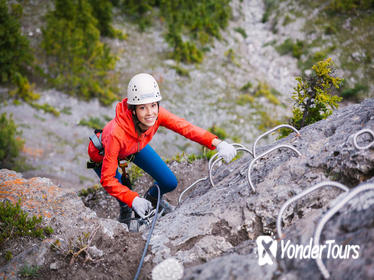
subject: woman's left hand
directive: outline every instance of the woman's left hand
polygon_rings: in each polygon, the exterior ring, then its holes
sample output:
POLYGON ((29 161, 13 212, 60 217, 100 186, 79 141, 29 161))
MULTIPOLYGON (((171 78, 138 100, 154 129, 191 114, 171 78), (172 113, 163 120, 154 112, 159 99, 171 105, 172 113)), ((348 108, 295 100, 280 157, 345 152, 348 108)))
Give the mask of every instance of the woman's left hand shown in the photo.
POLYGON ((236 156, 236 150, 234 146, 224 141, 222 141, 217 145, 217 149, 218 153, 224 160, 224 161, 229 162, 236 156))

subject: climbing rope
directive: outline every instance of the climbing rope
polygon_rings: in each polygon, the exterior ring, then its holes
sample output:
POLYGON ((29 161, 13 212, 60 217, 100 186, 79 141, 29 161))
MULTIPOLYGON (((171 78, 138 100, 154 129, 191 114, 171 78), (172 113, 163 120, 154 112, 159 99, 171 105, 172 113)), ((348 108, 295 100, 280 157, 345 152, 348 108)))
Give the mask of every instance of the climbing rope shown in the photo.
POLYGON ((150 241, 155 225, 158 215, 159 206, 160 200, 160 190, 158 185, 156 183, 157 191, 158 189, 157 202, 156 209, 154 213, 154 216, 151 227, 149 231, 145 247, 138 267, 137 272, 134 278, 134 280, 137 280, 139 276, 144 260, 146 254, 150 241))
POLYGON ((368 129, 363 129, 354 134, 353 139, 354 146, 358 149, 362 150, 370 148, 373 144, 374 146, 374 132, 372 130, 368 129), (357 143, 357 137, 365 133, 366 133, 367 133, 371 135, 373 141, 367 145, 365 146, 359 146, 357 143))
POLYGON ((323 187, 330 186, 336 187, 348 193, 349 189, 349 188, 337 182, 327 181, 316 184, 312 187, 307 189, 295 196, 285 202, 282 206, 278 214, 277 221, 277 227, 278 237, 281 239, 285 238, 284 237, 282 231, 281 225, 283 212, 285 211, 290 204, 312 192, 318 189, 323 187))
MULTIPOLYGON (((316 230, 314 234, 314 246, 319 246, 320 236, 324 226, 331 217, 339 210, 350 200, 358 194, 364 191, 370 190, 374 190, 374 185, 373 183, 369 183, 367 184, 361 185, 353 189, 346 195, 335 205, 324 215, 318 224, 316 228, 316 230)), ((318 267, 325 279, 327 279, 331 276, 327 269, 322 260, 322 258, 316 258, 316 262, 318 267)))

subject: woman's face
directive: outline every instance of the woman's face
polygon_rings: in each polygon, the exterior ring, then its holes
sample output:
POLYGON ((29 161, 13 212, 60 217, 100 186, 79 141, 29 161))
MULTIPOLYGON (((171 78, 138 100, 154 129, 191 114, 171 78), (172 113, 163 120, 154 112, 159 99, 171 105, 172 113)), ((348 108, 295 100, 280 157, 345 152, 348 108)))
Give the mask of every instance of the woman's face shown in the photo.
POLYGON ((153 103, 144 104, 136 106, 136 113, 137 117, 141 124, 145 126, 147 128, 152 127, 155 123, 157 119, 158 115, 158 106, 157 102, 153 102, 153 103))

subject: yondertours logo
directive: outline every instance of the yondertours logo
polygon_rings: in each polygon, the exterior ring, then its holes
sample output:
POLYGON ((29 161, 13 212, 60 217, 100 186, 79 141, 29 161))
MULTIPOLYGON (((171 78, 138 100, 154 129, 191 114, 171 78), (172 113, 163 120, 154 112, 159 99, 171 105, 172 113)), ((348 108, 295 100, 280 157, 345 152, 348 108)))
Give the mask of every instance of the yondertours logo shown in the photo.
POLYGON ((348 259, 350 258, 355 259, 359 258, 360 245, 352 245, 348 244, 344 245, 338 244, 333 240, 327 240, 325 244, 315 245, 313 243, 313 238, 311 238, 308 244, 294 244, 289 240, 282 240, 279 242, 268 236, 260 236, 255 240, 258 248, 258 262, 260 266, 267 264, 272 265, 277 256, 278 243, 280 243, 280 258, 282 259, 286 258, 291 259, 321 259, 323 255, 328 259, 348 259))
POLYGON ((273 264, 273 260, 276 259, 277 247, 277 241, 273 239, 269 236, 260 236, 256 239, 257 247, 258 247, 259 263, 260 266, 267 264, 271 265, 273 264))

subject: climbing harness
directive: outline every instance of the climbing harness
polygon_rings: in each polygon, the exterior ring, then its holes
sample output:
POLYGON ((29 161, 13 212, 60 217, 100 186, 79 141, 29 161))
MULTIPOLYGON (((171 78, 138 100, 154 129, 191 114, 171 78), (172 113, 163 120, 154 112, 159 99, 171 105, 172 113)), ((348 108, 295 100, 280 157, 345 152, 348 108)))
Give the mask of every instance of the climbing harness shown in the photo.
MULTIPOLYGON (((247 179, 248 177, 248 183, 254 193, 256 192, 256 190, 253 185, 251 178, 251 170, 254 164, 258 159, 263 157, 273 151, 277 149, 283 148, 287 148, 292 150, 299 156, 301 156, 301 154, 297 149, 292 146, 285 144, 280 144, 282 145, 278 145, 266 151, 253 159, 250 164, 248 170, 248 174, 247 179)), ((250 189, 249 190, 250 192, 250 189)))
POLYGON ((89 136, 89 138, 92 142, 94 146, 98 149, 100 155, 104 155, 104 148, 102 144, 101 137, 102 139, 102 134, 103 130, 99 129, 95 129, 93 135, 89 136), (100 133, 99 137, 98 138, 97 134, 100 133))
MULTIPOLYGON (((358 186, 350 191, 327 212, 322 218, 318 224, 315 231, 314 236, 314 246, 319 246, 320 236, 324 226, 331 217, 350 200, 359 193, 370 190, 374 190, 374 184, 372 183, 369 183, 358 186)), ((331 276, 327 269, 322 260, 322 258, 316 258, 316 262, 318 267, 325 279, 327 279, 331 276)))
POLYGON ((283 213, 287 208, 290 204, 312 192, 323 187, 330 186, 336 187, 348 193, 349 189, 349 188, 337 182, 330 181, 326 181, 317 184, 303 191, 297 195, 286 201, 282 206, 278 214, 276 227, 277 226, 278 237, 281 239, 285 238, 284 237, 282 231, 281 225, 282 221, 282 217, 283 213))
MULTIPOLYGON (((134 278, 134 280, 137 280, 139 276, 141 268, 143 264, 146 253, 147 252, 150 241, 155 225, 158 215, 160 200, 160 189, 158 185, 155 185, 158 191, 157 199, 157 203, 156 208, 154 212, 154 216, 153 218, 151 227, 149 231, 145 247, 138 267, 137 272, 134 278)), ((150 214, 149 214, 150 216, 152 215, 150 214)))
POLYGON ((370 148, 373 144, 374 146, 374 132, 372 130, 368 129, 363 129, 354 134, 353 139, 353 143, 356 148, 362 150, 370 148), (357 137, 363 134, 366 133, 370 134, 372 138, 372 142, 365 146, 359 146, 357 143, 357 137))

